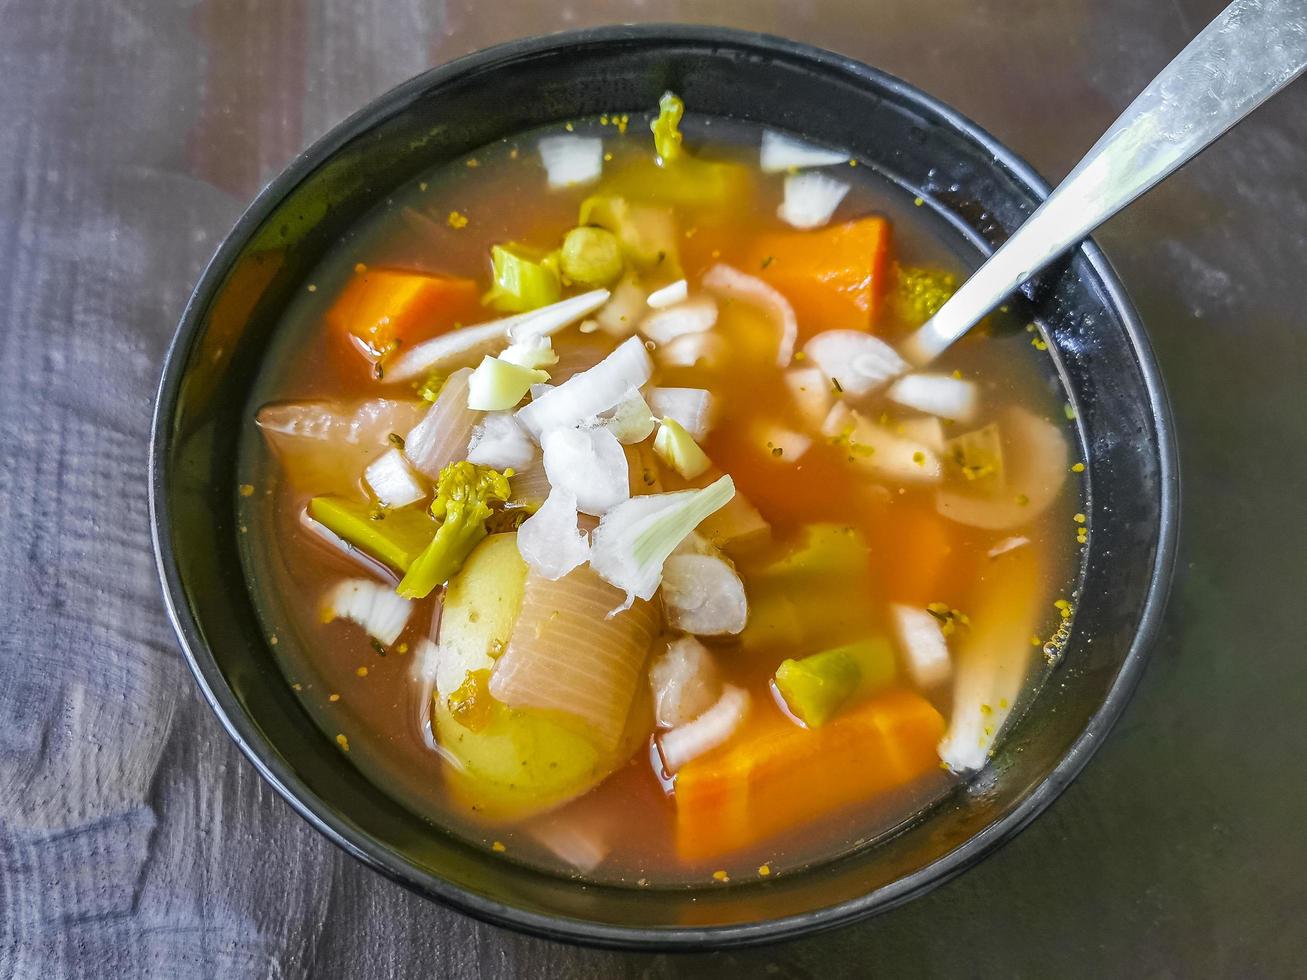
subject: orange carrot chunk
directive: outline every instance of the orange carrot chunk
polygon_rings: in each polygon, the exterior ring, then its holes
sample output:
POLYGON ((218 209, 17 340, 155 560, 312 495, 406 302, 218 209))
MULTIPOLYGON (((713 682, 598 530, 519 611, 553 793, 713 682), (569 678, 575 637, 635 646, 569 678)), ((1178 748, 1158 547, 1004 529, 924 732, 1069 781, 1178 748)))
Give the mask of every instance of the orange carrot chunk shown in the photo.
POLYGON ((817 333, 829 329, 871 330, 874 326, 887 275, 891 233, 887 219, 871 216, 813 231, 772 233, 759 238, 751 254, 751 268, 788 298, 798 317, 800 342, 817 333))
POLYGON ((793 830, 837 808, 861 802, 939 769, 936 747, 946 727, 943 717, 926 699, 908 690, 893 690, 846 710, 817 730, 802 729, 766 705, 757 705, 743 731, 724 747, 685 764, 676 775, 677 847, 682 860, 697 860, 728 853, 793 830))
POLYGON ((379 361, 400 345, 411 345, 458 324, 483 318, 477 286, 473 280, 404 270, 368 268, 354 273, 327 314, 328 324, 345 334, 355 347, 371 361, 379 361))

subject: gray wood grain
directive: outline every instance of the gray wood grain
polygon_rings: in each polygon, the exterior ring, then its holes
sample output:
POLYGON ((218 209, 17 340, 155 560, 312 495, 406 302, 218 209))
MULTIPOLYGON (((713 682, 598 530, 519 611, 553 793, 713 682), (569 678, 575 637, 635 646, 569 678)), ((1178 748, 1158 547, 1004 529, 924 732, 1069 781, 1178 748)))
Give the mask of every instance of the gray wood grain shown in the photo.
POLYGON ((575 950, 490 928, 416 898, 358 866, 313 833, 254 774, 198 699, 163 615, 149 544, 145 481, 147 425, 163 349, 196 275, 247 199, 299 149, 368 99, 428 65, 510 36, 608 20, 711 20, 785 33, 864 57, 950 100, 1055 177, 1063 173, 1146 80, 1221 6, 1219 0, 950 0, 562 1, 557 4, 330 0, 0 0, 0 830, 0 978, 274 977, 1095 976, 1289 976, 1301 972, 1307 855, 1300 819, 1306 803, 1307 702, 1299 624, 1307 434, 1299 395, 1307 361, 1301 319, 1307 208, 1307 89, 1296 88, 1101 234, 1150 324, 1179 413, 1185 468, 1185 564, 1166 638, 1127 717, 1082 779, 1019 840, 948 886, 877 921, 785 947, 701 957, 653 957, 575 950))

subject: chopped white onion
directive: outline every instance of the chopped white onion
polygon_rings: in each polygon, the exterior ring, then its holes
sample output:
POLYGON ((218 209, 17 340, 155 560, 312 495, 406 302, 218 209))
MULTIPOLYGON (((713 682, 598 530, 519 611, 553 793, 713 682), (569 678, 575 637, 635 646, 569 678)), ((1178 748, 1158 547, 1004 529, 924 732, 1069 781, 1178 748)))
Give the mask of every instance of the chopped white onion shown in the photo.
POLYGON ((993 559, 1022 547, 1030 543, 1030 538, 1023 536, 1012 536, 1003 539, 990 548, 987 554, 988 558, 993 559))
POLYGON ((787 175, 784 184, 784 198, 777 211, 778 217, 795 228, 802 229, 813 229, 827 224, 850 188, 848 184, 816 172, 787 175))
POLYGON ((1038 626, 1044 593, 1039 575, 1039 560, 1032 550, 1017 550, 1004 559, 1003 575, 982 575, 968 603, 972 627, 959 632, 955 640, 952 706, 948 730, 938 746, 939 757, 954 773, 982 769, 1020 694, 1034 650, 1027 638, 1038 626))
POLYGON ((595 318, 598 328, 612 336, 621 338, 628 337, 633 334, 648 311, 646 292, 634 277, 628 274, 622 278, 614 288, 610 299, 599 311, 595 318))
POLYGON ((413 347, 385 366, 384 378, 388 382, 402 382, 422 377, 434 371, 474 364, 485 354, 493 354, 507 345, 509 341, 518 342, 537 336, 548 336, 595 311, 607 301, 610 295, 607 289, 597 289, 532 311, 447 332, 413 347))
POLYGON ((814 430, 820 429, 834 402, 835 394, 830 381, 819 367, 792 367, 783 374, 785 383, 789 389, 795 405, 803 419, 814 430))
POLYGON ((632 388, 624 399, 617 404, 611 411, 600 417, 599 423, 615 435, 619 442, 630 445, 641 442, 651 434, 656 423, 651 409, 637 388, 632 388))
POLYGON ((708 649, 694 637, 684 636, 670 641, 666 650, 654 659, 650 667, 649 678, 654 700, 655 721, 660 728, 672 728, 692 721, 713 705, 721 694, 721 681, 716 663, 708 649))
POLYGON ((659 364, 665 367, 680 367, 693 368, 701 364, 707 368, 714 369, 722 365, 729 354, 729 344, 723 336, 714 332, 687 334, 676 338, 669 343, 658 346, 655 355, 659 364))
POLYGON ((739 634, 746 625, 748 605, 743 582, 733 567, 719 555, 673 554, 664 562, 661 592, 668 624, 674 629, 698 635, 717 636, 739 634))
POLYGON ((750 702, 748 691, 731 685, 725 685, 721 696, 715 704, 693 721, 677 727, 659 736, 658 743, 664 766, 669 773, 675 773, 688 762, 723 744, 734 734, 746 717, 750 702))
POLYGON ((610 299, 609 290, 600 288, 584 293, 535 310, 513 316, 501 321, 506 327, 510 340, 514 343, 520 343, 536 337, 551 336, 599 309, 610 299))
POLYGON ((943 455, 946 450, 944 429, 939 417, 931 416, 920 416, 900 421, 895 428, 896 433, 910 440, 921 444, 937 454, 943 455))
POLYGON ((717 321, 718 309, 714 300, 708 296, 699 296, 676 304, 657 309, 643 319, 639 327, 640 332, 656 343, 663 344, 685 335, 702 333, 712 328, 717 321))
POLYGON ((436 371, 473 364, 486 354, 494 353, 507 343, 507 328, 504 320, 497 320, 450 331, 418 344, 384 365, 384 381, 389 382, 401 382, 414 380, 436 371))
POLYGON ((467 409, 468 382, 472 372, 470 368, 462 368, 451 374, 446 381, 437 399, 419 423, 410 430, 404 438, 404 453, 413 467, 430 480, 437 480, 442 469, 450 463, 463 459, 472 430, 479 418, 479 413, 467 409))
POLYGON ((541 460, 535 459, 522 469, 517 471, 509 478, 510 490, 509 506, 533 508, 541 505, 548 496, 551 488, 541 460))
POLYGON ((520 470, 530 465, 536 456, 536 446, 510 411, 487 413, 473 431, 468 444, 467 461, 499 470, 510 468, 520 470))
POLYGON ((384 507, 395 508, 404 507, 421 499, 427 494, 424 486, 414 473, 400 450, 392 448, 373 461, 365 470, 364 479, 370 489, 384 507))
POLYGON ((519 551, 524 561, 539 574, 550 580, 557 580, 589 559, 589 542, 587 536, 579 530, 577 502, 574 494, 567 488, 554 488, 538 511, 524 522, 518 530, 517 539, 519 551))
POLYGON ((927 446, 891 432, 886 428, 863 417, 840 401, 833 408, 821 432, 828 437, 845 439, 852 459, 856 465, 882 477, 902 482, 925 483, 939 483, 943 474, 940 456, 927 446))
POLYGON ((730 476, 723 476, 706 488, 633 497, 607 512, 592 535, 590 567, 604 580, 626 593, 628 604, 636 598, 651 599, 661 582, 663 566, 667 558, 700 523, 727 504, 736 492, 730 476))
POLYGON ((544 468, 552 488, 569 490, 575 497, 578 510, 599 517, 630 497, 628 463, 620 443, 614 434, 605 428, 573 429, 548 429, 542 438, 544 468))
POLYGON ((573 807, 560 814, 554 813, 528 826, 526 832, 559 859, 582 874, 588 874, 600 865, 611 850, 607 821, 600 822, 592 818, 578 817, 573 807))
POLYGON ((595 366, 576 375, 542 395, 517 412, 518 419, 537 440, 550 429, 569 428, 612 409, 634 388, 641 388, 652 375, 652 363, 642 341, 631 337, 595 366))
POLYGON ((338 618, 348 619, 359 625, 372 637, 386 646, 393 644, 402 632, 412 611, 411 603, 397 595, 393 588, 367 579, 347 579, 332 587, 324 596, 324 618, 329 621, 338 618))
POLYGON ((682 278, 649 294, 647 301, 648 306, 655 309, 659 309, 680 303, 688 299, 688 281, 682 278))
POLYGON ((726 549, 737 554, 767 543, 771 540, 771 527, 754 505, 738 491, 729 503, 708 518, 699 527, 698 532, 715 547, 726 549))
POLYGON ((808 450, 812 444, 812 440, 809 436, 772 423, 762 423, 756 429, 755 439, 767 458, 779 463, 790 464, 796 463, 808 450))
POLYGON ((928 610, 901 604, 892 604, 891 609, 901 652, 909 673, 918 687, 929 688, 945 681, 951 676, 952 666, 947 643, 938 620, 928 610))
POLYGON ((860 398, 873 392, 907 370, 909 366, 890 345, 870 334, 854 330, 829 330, 815 335, 805 345, 804 352, 842 392, 854 398, 860 398))
POLYGON ((511 344, 499 355, 499 359, 529 369, 542 369, 558 364, 559 357, 553 349, 551 336, 532 336, 518 343, 511 344))
POLYGON ((781 293, 760 279, 727 265, 719 264, 712 267, 704 276, 702 280, 704 287, 725 297, 754 304, 766 312, 776 321, 781 334, 778 346, 778 363, 783 368, 790 364, 797 339, 798 331, 797 319, 791 304, 781 293))
POLYGON ((848 153, 814 145, 793 137, 765 129, 762 135, 759 162, 760 167, 764 173, 775 173, 795 168, 819 167, 846 163, 850 158, 848 153))
POLYGON ((710 431, 712 423, 713 400, 710 392, 699 388, 655 387, 649 392, 649 406, 656 417, 674 419, 697 441, 701 441, 710 431))
POLYGON ((558 135, 541 138, 538 144, 540 156, 547 173, 548 185, 554 189, 590 183, 598 179, 602 172, 603 162, 603 143, 600 138, 571 135, 558 135))
POLYGON ((942 374, 919 373, 906 375, 897 379, 885 394, 890 400, 925 413, 956 421, 966 422, 973 418, 978 406, 978 388, 974 382, 942 374))
POLYGON ((999 493, 982 493, 971 490, 941 488, 937 494, 936 506, 939 513, 956 522, 995 531, 1015 529, 1035 519, 1056 499, 1068 472, 1069 445, 1060 427, 1018 406, 1009 406, 998 418, 1003 441, 1004 485, 999 493))

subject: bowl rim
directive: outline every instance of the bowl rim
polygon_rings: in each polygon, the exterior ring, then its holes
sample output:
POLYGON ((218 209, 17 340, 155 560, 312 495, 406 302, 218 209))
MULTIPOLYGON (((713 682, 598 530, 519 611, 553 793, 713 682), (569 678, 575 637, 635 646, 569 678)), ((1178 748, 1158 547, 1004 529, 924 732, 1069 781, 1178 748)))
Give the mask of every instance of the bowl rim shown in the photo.
POLYGON ((376 97, 301 152, 258 193, 209 260, 187 302, 165 356, 151 428, 148 491, 153 546, 167 613, 189 666, 208 705, 253 767, 302 818, 336 845, 385 877, 477 919, 545 938, 607 948, 666 951, 734 947, 772 943, 829 930, 898 906, 968 869, 1025 828, 1079 775, 1120 715, 1138 683, 1162 621, 1175 564, 1179 523, 1179 471, 1171 407, 1148 336, 1113 267, 1091 237, 1076 249, 1098 277, 1137 354, 1159 455, 1159 529, 1151 576, 1133 641, 1099 708, 1053 769, 1007 814, 923 868, 856 898, 797 915, 729 925, 692 927, 618 926, 530 911, 472 893, 434 873, 421 871, 332 813, 278 755, 243 708, 208 647, 187 604, 174 549, 165 476, 185 367, 200 336, 205 310, 248 240, 290 191, 349 142, 419 98, 429 88, 468 73, 558 49, 615 43, 723 44, 803 61, 880 86, 921 113, 963 133, 1036 198, 1046 198, 1051 188, 1030 165, 970 119, 902 79, 847 56, 788 38, 733 28, 669 23, 593 27, 511 40, 434 67, 376 97))

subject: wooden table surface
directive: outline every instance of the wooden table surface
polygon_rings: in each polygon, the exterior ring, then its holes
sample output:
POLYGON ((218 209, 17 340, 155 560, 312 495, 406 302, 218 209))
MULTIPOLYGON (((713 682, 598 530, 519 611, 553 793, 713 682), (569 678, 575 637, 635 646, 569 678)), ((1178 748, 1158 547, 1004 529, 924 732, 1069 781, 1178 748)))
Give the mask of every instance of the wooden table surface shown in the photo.
POLYGON ((164 615, 150 544, 146 496, 146 436, 163 351, 195 277, 246 201, 301 148, 367 100, 434 63, 512 36, 617 20, 704 20, 787 34, 851 54, 899 74, 959 107, 1056 180, 1134 94, 1221 6, 1220 0, 662 0, 475 3, 471 0, 0 0, 0 790, 0 977, 33 980, 85 977, 378 977, 1301 976, 1307 945, 1307 835, 1302 834, 1307 746, 1307 661, 1302 639, 1307 427, 1303 402, 1307 205, 1307 83, 1300 84, 1100 234, 1151 328, 1178 413, 1185 485, 1181 573, 1162 642, 1125 719, 1080 780, 1023 835, 972 871, 901 910, 827 936, 773 948, 696 957, 629 955, 567 948, 483 925, 419 899, 369 872, 319 837, 258 779, 199 699, 164 615))

